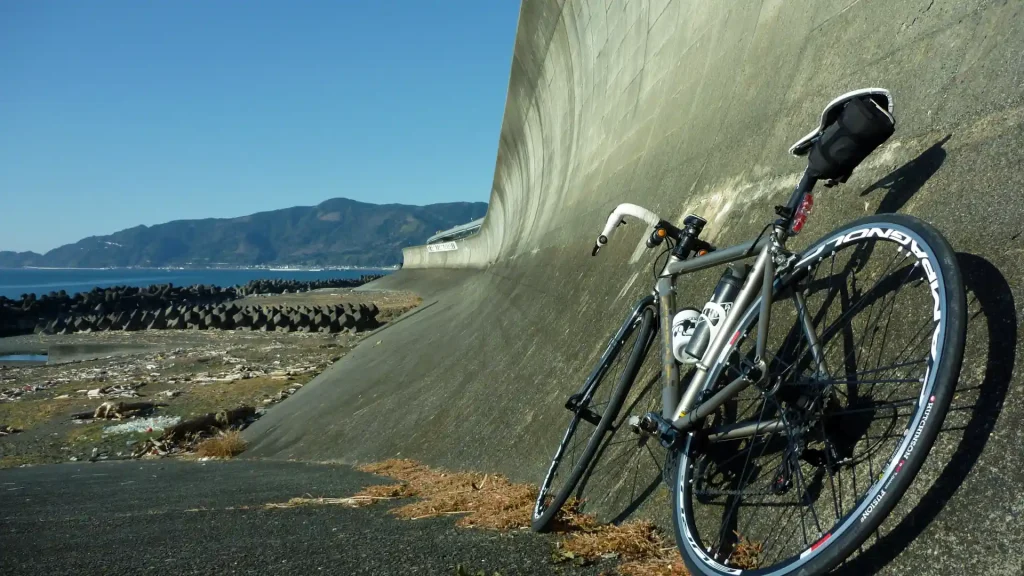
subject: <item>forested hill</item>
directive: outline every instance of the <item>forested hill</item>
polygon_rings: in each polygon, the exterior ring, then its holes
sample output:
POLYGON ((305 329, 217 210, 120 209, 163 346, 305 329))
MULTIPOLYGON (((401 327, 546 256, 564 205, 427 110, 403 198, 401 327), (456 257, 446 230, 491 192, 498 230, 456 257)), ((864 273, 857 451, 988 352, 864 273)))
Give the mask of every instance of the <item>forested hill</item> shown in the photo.
POLYGON ((483 217, 488 204, 479 202, 444 203, 421 206, 394 204, 376 205, 337 197, 312 207, 295 207, 228 219, 179 220, 152 226, 137 226, 108 235, 91 237, 39 254, 32 252, 0 252, 0 267, 44 266, 49 267, 206 266, 216 265, 320 265, 387 266, 401 263, 401 248, 424 243, 428 237, 439 231, 483 217))

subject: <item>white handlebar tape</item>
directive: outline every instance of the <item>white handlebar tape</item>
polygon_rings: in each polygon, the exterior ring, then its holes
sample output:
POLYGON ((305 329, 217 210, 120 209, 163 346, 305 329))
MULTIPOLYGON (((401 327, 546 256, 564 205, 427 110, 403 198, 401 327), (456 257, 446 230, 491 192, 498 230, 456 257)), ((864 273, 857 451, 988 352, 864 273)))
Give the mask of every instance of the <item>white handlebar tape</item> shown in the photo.
POLYGON ((618 206, 610 215, 603 230, 601 235, 598 240, 598 245, 604 245, 615 229, 622 220, 623 216, 631 216, 639 219, 651 226, 655 225, 661 220, 658 216, 649 210, 635 204, 623 203, 618 206))
POLYGON ((602 246, 606 245, 615 228, 622 222, 624 216, 631 216, 639 219, 645 222, 650 226, 655 226, 661 219, 655 214, 649 210, 637 205, 627 203, 623 203, 616 207, 616 209, 611 213, 601 234, 597 239, 592 255, 596 255, 602 246))

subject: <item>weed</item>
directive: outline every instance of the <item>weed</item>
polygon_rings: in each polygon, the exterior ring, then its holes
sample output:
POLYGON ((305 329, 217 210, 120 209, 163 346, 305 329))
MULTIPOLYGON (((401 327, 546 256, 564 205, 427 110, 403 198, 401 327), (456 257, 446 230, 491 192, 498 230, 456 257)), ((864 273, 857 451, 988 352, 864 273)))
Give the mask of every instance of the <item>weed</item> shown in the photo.
MULTIPOLYGON (((458 515, 457 525, 498 530, 527 529, 530 525, 537 492, 534 486, 514 483, 500 475, 438 470, 410 460, 394 459, 358 467, 362 471, 398 479, 398 484, 369 486, 350 498, 295 498, 284 504, 272 504, 267 507, 277 508, 316 504, 338 504, 353 507, 364 506, 379 500, 413 498, 417 500, 390 511, 399 517, 413 520, 446 515, 458 515)), ((580 565, 614 558, 620 562, 615 571, 623 576, 688 576, 674 542, 665 537, 652 522, 644 520, 626 522, 620 525, 600 525, 593 516, 581 512, 582 502, 573 498, 565 504, 553 522, 553 531, 562 535, 552 558, 557 562, 570 561, 580 565)), ((742 569, 758 567, 762 546, 741 537, 727 564, 742 569)), ((461 576, 468 573, 460 565, 455 572, 461 576)))
POLYGON ((242 453, 246 448, 246 442, 242 437, 240 432, 236 430, 230 430, 219 434, 203 441, 196 447, 196 456, 203 457, 230 458, 242 453))
POLYGON ((356 496, 418 497, 416 501, 393 510, 394 514, 406 519, 419 519, 444 515, 461 515, 456 524, 460 526, 504 530, 524 528, 529 526, 536 493, 533 487, 513 483, 503 476, 499 475, 462 472, 452 473, 436 470, 409 460, 390 460, 379 463, 363 466, 360 470, 393 478, 403 483, 397 485, 368 487, 356 496))

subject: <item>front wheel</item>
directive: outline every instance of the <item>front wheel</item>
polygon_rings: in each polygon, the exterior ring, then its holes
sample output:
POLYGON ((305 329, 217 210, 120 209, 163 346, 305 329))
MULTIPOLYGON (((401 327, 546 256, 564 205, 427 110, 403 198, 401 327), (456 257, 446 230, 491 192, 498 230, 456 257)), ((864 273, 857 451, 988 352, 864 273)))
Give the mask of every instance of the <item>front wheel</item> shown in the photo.
POLYGON ((541 485, 532 516, 532 530, 540 532, 547 530, 560 509, 565 505, 590 465, 598 448, 618 414, 648 350, 653 332, 654 314, 651 306, 645 306, 626 322, 612 338, 597 367, 580 390, 569 399, 571 414, 569 423, 541 485))
MULTIPOLYGON (((768 378, 742 391, 705 420, 703 428, 690 434, 680 454, 673 489, 673 515, 677 544, 692 575, 821 575, 848 557, 875 531, 905 492, 922 465, 942 425, 960 373, 966 334, 966 293, 952 247, 932 226, 907 215, 884 215, 860 219, 824 237, 798 256, 788 275, 776 279, 766 355, 768 378)), ((736 341, 709 370, 709 389, 735 379, 753 361, 759 301, 740 320, 736 341)))

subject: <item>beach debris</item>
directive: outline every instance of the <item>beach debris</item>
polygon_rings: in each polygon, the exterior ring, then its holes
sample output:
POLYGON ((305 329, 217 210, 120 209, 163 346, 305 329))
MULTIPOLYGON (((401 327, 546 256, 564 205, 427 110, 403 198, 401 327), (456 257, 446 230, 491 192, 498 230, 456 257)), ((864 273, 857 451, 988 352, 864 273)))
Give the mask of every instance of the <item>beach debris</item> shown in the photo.
POLYGON ((29 384, 31 385, 22 385, 6 389, 0 391, 0 401, 13 401, 18 399, 24 394, 46 389, 44 386, 29 384))
POLYGON ((242 406, 237 408, 210 413, 184 421, 165 429, 160 437, 149 439, 137 446, 133 452, 133 458, 157 457, 194 451, 196 446, 204 440, 227 431, 243 429, 258 417, 256 409, 249 406, 242 406))
POLYGON ((297 383, 285 390, 280 391, 273 395, 263 399, 261 403, 265 405, 277 403, 289 397, 299 390, 303 385, 297 383))
MULTIPOLYGON (((154 417, 138 418, 132 419, 120 424, 104 427, 103 431, 103 435, 111 435, 137 433, 148 433, 152 432, 159 433, 180 423, 181 418, 177 416, 156 416, 154 417)), ((134 445, 136 441, 132 441, 128 446, 134 445)))
MULTIPOLYGON (((73 453, 78 462, 89 461, 92 446, 99 446, 98 460, 123 456, 196 454, 199 443, 226 432, 242 429, 291 395, 363 339, 358 336, 326 334, 319 330, 286 334, 263 333, 252 327, 247 331, 221 330, 191 333, 159 330, 127 335, 121 330, 62 336, 53 341, 72 345, 82 342, 130 343, 139 353, 83 355, 59 357, 52 364, 0 366, 0 408, 7 401, 53 401, 54 411, 47 408, 52 420, 62 420, 67 428, 88 427, 88 433, 74 435, 68 446, 58 441, 39 448, 66 462, 73 453), (212 400, 224 396, 214 407, 232 407, 243 403, 256 407, 239 418, 231 418, 232 411, 222 411, 220 420, 207 414, 197 419, 179 411, 176 421, 162 405, 178 406, 182 399, 212 400)), ((23 434, 12 436, 5 429, 6 438, 0 438, 0 443, 34 441, 34 436, 23 434)), ((311 326, 317 322, 315 306, 303 311, 310 319, 311 326)), ((274 317, 263 309, 269 323, 274 317)), ((22 424, 6 417, 7 424, 22 424)))
POLYGON ((150 411, 157 407, 167 406, 167 404, 161 403, 139 402, 134 403, 116 402, 107 401, 103 403, 94 410, 90 412, 82 412, 71 415, 73 420, 106 419, 124 419, 139 415, 141 413, 150 411))
POLYGON ((119 384, 88 390, 86 394, 87 398, 116 397, 131 398, 140 396, 137 390, 146 384, 143 382, 137 382, 128 384, 119 384))
POLYGON ((242 406, 237 408, 210 413, 184 421, 166 430, 162 436, 163 440, 178 440, 197 433, 212 432, 226 429, 237 424, 245 424, 255 417, 255 408, 250 406, 242 406))

